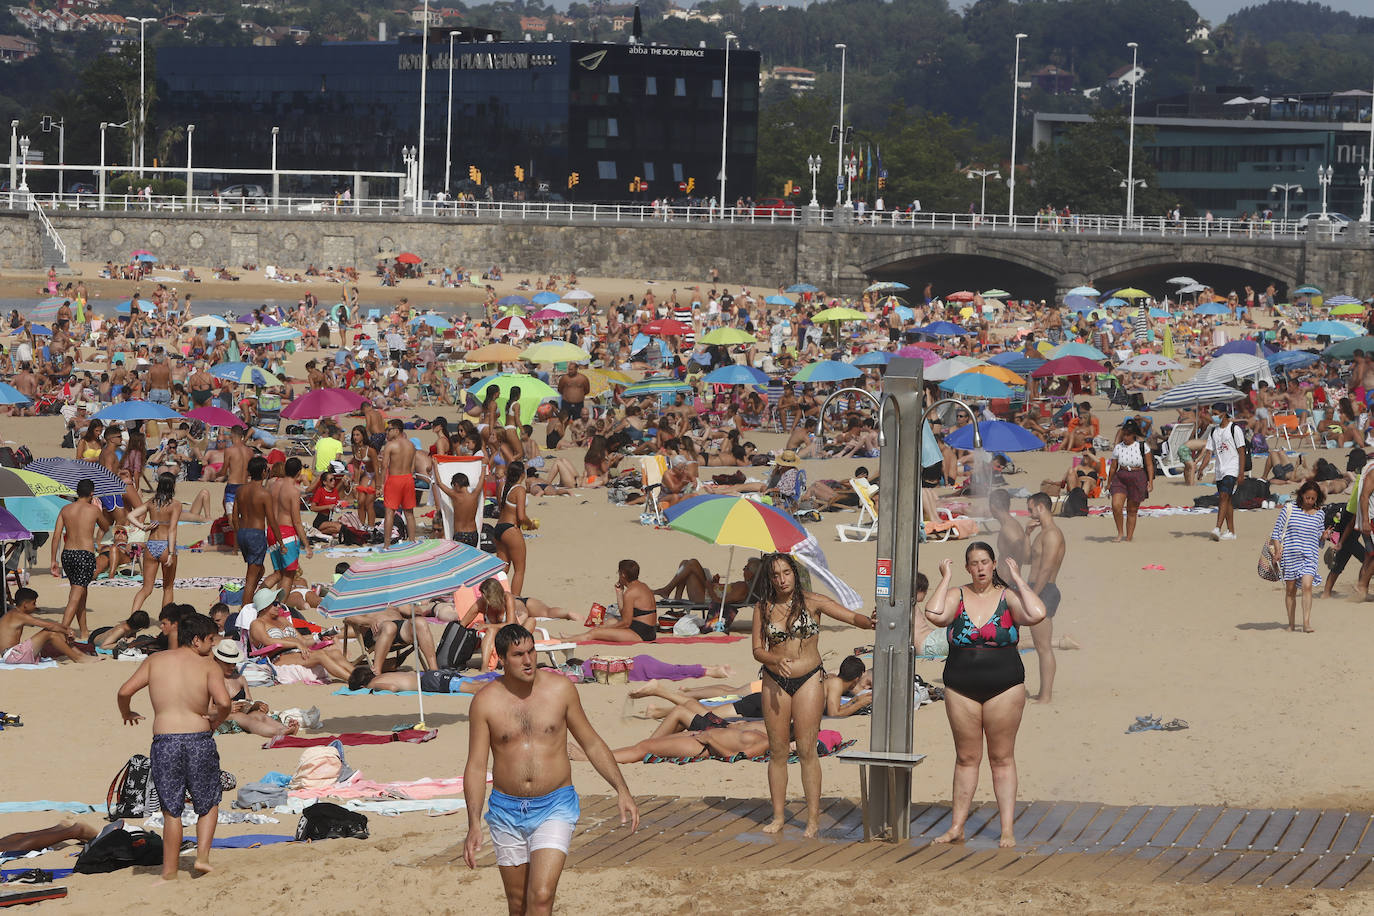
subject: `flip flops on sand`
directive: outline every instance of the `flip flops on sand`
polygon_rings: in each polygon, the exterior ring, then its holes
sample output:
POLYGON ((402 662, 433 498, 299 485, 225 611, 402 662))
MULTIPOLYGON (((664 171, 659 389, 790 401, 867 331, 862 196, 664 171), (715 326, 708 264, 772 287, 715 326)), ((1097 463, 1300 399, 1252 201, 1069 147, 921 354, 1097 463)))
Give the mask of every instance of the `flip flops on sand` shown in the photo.
POLYGON ((1134 723, 1126 730, 1127 734, 1153 730, 1175 731, 1189 728, 1189 724, 1184 720, 1175 718, 1166 723, 1162 723, 1160 717, 1147 715, 1137 717, 1134 723))

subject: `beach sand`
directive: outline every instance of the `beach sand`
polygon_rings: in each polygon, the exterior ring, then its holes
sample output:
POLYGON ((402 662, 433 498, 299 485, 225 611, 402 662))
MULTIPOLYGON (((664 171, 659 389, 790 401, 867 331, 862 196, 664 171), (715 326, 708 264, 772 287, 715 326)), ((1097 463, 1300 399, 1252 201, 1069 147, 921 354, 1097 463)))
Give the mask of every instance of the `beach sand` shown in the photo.
MULTIPOLYGON (((1317 602, 1313 635, 1286 632, 1281 589, 1255 577, 1255 560, 1276 513, 1238 512, 1239 541, 1212 542, 1210 514, 1141 519, 1135 544, 1116 544, 1110 516, 1063 520, 1069 550, 1059 580, 1064 596, 1054 633, 1074 637, 1083 650, 1060 652, 1054 704, 1027 706, 1017 746, 1021 799, 1133 804, 1372 809, 1374 786, 1368 763, 1374 751, 1364 700, 1374 693, 1372 609, 1338 600, 1317 602), (1126 734, 1126 726, 1145 713, 1190 722, 1186 731, 1126 734)), ((566 912, 828 912, 851 906, 888 912, 1008 909, 1031 913, 1212 912, 1268 913, 1374 911, 1374 894, 1143 885, 1061 877, 1043 881, 901 869, 880 875, 747 869, 716 861, 685 861, 671 868, 627 869, 608 861, 566 871, 557 902, 566 912)), ((216 874, 156 891, 147 871, 67 879, 72 895, 47 907, 73 912, 109 912, 112 900, 137 901, 149 911, 299 912, 301 906, 342 913, 406 906, 423 912, 498 911, 503 903, 495 867, 471 873, 461 866, 403 870, 463 841, 466 815, 370 817, 370 840, 215 852, 216 874)), ((106 661, 54 670, 0 672, 0 707, 26 724, 0 732, 3 802, 49 799, 102 804, 111 780, 128 756, 148 751, 150 725, 123 726, 114 691, 133 670, 132 663, 106 661)), ((671 531, 642 527, 636 508, 612 506, 601 489, 530 501, 529 513, 542 523, 529 540, 528 593, 583 615, 592 602, 610 603, 617 560, 636 558, 649 585, 658 586, 690 555, 721 572, 729 552, 671 531)), ((441 732, 431 743, 348 748, 348 763, 376 781, 459 776, 466 757, 466 697, 426 697, 426 723, 441 732)), ((285 686, 253 691, 276 708, 320 706, 326 732, 387 730, 417 721, 416 697, 333 697, 334 687, 285 686)), ((684 766, 634 764, 623 768, 636 794, 765 798, 765 766, 705 762, 684 766)), ((929 756, 915 772, 914 800, 948 800, 954 755, 942 703, 916 713, 916 750, 929 756)), ((580 692, 592 722, 613 747, 633 743, 652 730, 624 686, 585 685, 580 692)), ((747 639, 721 646, 589 647, 580 655, 648 652, 665 661, 733 664, 736 674, 721 684, 743 684, 757 677, 747 639)), ((246 784, 273 770, 291 773, 300 751, 261 749, 262 739, 238 734, 217 739, 224 766, 246 784)), ((864 596, 871 596, 875 545, 837 543, 833 524, 853 520, 846 511, 812 526, 833 568, 864 596)), ((61 420, 56 418, 4 419, 3 438, 28 443, 36 455, 60 454, 61 420)), ((1061 476, 1069 458, 1058 452, 1017 455, 1024 470, 1008 482, 1034 491, 1042 478, 1061 476)), ((241 575, 236 553, 182 552, 180 576, 241 575)), ((111 624, 127 615, 133 589, 92 588, 91 625, 111 624)), ((826 622, 821 643, 828 667, 871 639, 870 633, 826 622)), ((59 616, 67 588, 46 573, 47 545, 32 579, 44 611, 59 616)), ((945 556, 961 567, 965 542, 923 544, 919 567, 934 580, 945 556)), ((855 769, 824 760, 825 794, 858 797, 855 769)), ((1187 506, 1206 489, 1161 479, 1153 502, 1187 506)), ((60 813, 0 814, 0 833, 52 825, 60 813)), ((810 479, 847 477, 859 460, 807 461, 810 479)), ((219 834, 294 832, 296 817, 281 814, 281 824, 221 826, 219 834)), ((827 725, 868 746, 869 718, 856 716, 827 725)), ((588 796, 607 792, 589 764, 573 764, 575 783, 588 796)), ((327 580, 335 560, 319 555, 302 563, 313 580, 327 580)), ((70 867, 73 859, 60 850, 14 866, 70 867)), ((800 827, 801 778, 791 768, 792 828, 800 827)), ((210 589, 178 593, 204 611, 217 598, 210 589)), ((938 684, 943 664, 921 660, 917 672, 938 684)), ((1102 411, 1103 431, 1120 422, 1120 410, 1102 411)), ((1038 684, 1034 654, 1027 654, 1028 689, 1038 684)), ((985 765, 976 799, 992 798, 985 765)), ((558 620, 548 625, 556 635, 580 629, 558 620)), ((777 447, 778 437, 759 432, 760 447, 777 447)), ((208 530, 201 525, 182 535, 184 545, 208 530)), ((201 484, 181 484, 179 494, 187 501, 201 484)), ((640 281, 621 281, 626 293, 643 289, 640 281)), ((150 713, 146 693, 133 706, 150 713)), ((1353 568, 1338 591, 1348 594, 1353 568)))

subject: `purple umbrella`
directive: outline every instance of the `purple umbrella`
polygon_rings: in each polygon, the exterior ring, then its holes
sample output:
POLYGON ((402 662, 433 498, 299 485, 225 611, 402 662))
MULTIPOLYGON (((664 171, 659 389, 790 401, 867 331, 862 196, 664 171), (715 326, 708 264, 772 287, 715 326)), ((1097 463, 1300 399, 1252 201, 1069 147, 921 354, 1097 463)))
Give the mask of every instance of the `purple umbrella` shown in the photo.
POLYGON ((281 416, 290 419, 316 419, 347 414, 359 409, 366 398, 350 390, 325 388, 312 390, 289 403, 282 411, 281 416))
POLYGON ((894 356, 905 358, 913 358, 921 360, 925 366, 929 366, 941 360, 940 354, 931 348, 912 345, 901 347, 894 356))
POLYGON ((245 421, 234 413, 221 408, 210 406, 203 406, 190 411, 185 414, 187 418, 201 421, 208 426, 227 428, 246 425, 245 421))
MULTIPOLYGON (((19 542, 31 540, 33 535, 14 515, 2 506, 0 506, 0 542, 19 542)), ((0 587, 0 614, 6 613, 6 589, 0 587)), ((0 553, 0 558, 4 557, 0 553)))

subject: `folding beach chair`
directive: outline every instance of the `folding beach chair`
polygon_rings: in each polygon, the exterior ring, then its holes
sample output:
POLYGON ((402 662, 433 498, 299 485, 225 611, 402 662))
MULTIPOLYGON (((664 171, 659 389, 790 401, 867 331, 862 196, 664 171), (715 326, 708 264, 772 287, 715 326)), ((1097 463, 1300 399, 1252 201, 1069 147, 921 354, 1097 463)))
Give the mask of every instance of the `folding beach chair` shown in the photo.
POLYGON ((666 470, 666 463, 664 457, 657 455, 640 456, 642 483, 645 501, 645 509, 640 518, 642 524, 666 525, 666 520, 659 502, 659 493, 662 488, 663 476, 666 470))
POLYGON ((1168 477, 1175 477, 1182 476, 1183 470, 1183 461, 1178 457, 1180 448, 1184 446, 1192 436, 1194 424, 1190 422, 1175 423, 1163 449, 1163 453, 1158 457, 1156 462, 1159 472, 1168 477))
POLYGON ((878 488, 859 478, 849 479, 849 484, 859 499, 858 519, 853 524, 836 524, 838 539, 843 542, 865 542, 877 537, 877 509, 874 501, 878 488))

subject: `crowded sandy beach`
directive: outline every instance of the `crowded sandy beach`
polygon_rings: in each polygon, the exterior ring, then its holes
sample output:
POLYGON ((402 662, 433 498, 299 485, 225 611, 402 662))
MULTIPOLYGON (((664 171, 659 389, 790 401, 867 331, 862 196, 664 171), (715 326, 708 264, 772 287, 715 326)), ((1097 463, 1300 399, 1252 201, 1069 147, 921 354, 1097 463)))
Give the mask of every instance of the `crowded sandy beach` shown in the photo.
POLYGON ((551 902, 607 912, 817 912, 858 904, 879 909, 1275 913, 1371 910, 1368 757, 1361 705, 1371 688, 1368 589, 1374 347, 1363 290, 1214 289, 1205 275, 1145 290, 1076 289, 1057 302, 1018 300, 1014 291, 921 289, 885 283, 848 298, 814 287, 770 288, 749 277, 550 277, 388 261, 377 276, 217 277, 208 266, 158 265, 152 252, 125 265, 77 264, 74 277, 10 271, 0 281, 5 318, 0 459, 9 575, 0 630, 0 747, 7 765, 0 826, 5 875, 66 887, 47 907, 96 913, 123 899, 158 912, 407 905, 429 912, 551 902), (891 359, 920 360, 930 401, 948 397, 922 450, 922 594, 914 596, 916 806, 945 812, 914 851, 940 840, 994 865, 969 869, 963 854, 900 866, 875 842, 796 869, 788 851, 859 846, 859 825, 811 813, 859 795, 857 770, 840 753, 869 747, 879 449, 875 401, 845 387, 879 395, 891 359), (1167 806, 1343 814, 1303 828, 1312 845, 1254 881, 1156 880, 1166 868, 1087 869, 1111 848, 1049 851, 1020 816, 1041 802, 1139 809, 1167 806), (745 842, 778 855, 635 859, 626 851, 657 842, 676 806, 719 798, 757 801, 745 842), (132 788, 153 783, 187 789, 185 840, 218 815, 215 843, 163 860, 164 817, 132 788), (69 873, 124 802, 123 828, 150 831, 144 860, 108 873, 69 873), (330 822, 338 838, 293 843, 317 800, 366 817, 330 822), (612 854, 575 857, 587 833, 620 831, 612 854), (113 787, 127 761, 152 750, 149 775, 113 787), (1351 838, 1340 863, 1295 858, 1351 838), (1031 845, 1046 865, 999 869, 1031 845), (569 813, 568 783, 581 794, 582 818, 569 813))

